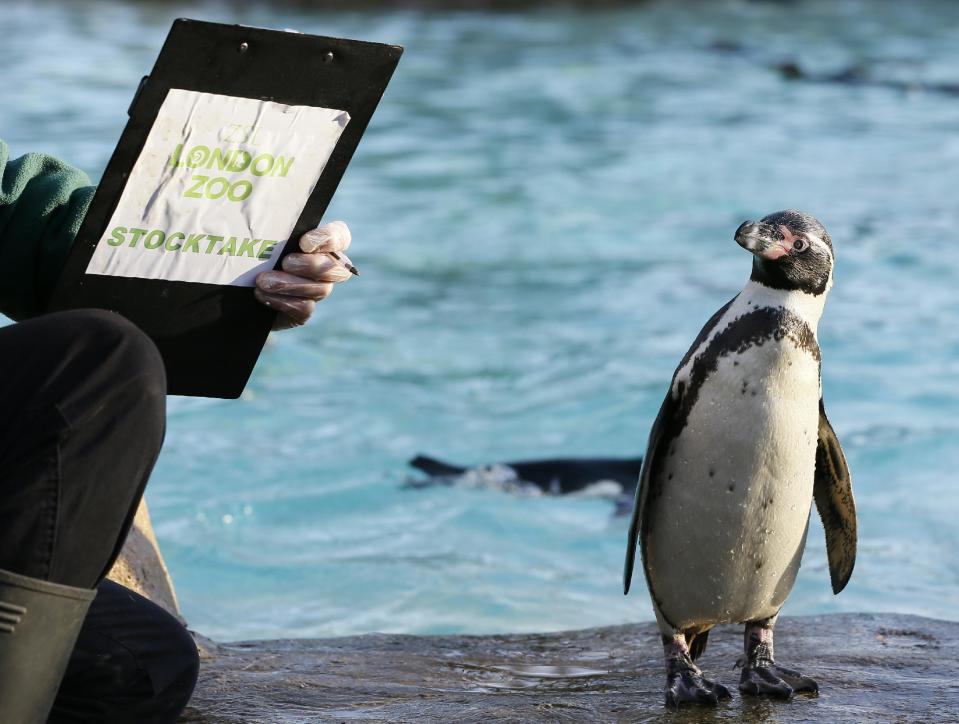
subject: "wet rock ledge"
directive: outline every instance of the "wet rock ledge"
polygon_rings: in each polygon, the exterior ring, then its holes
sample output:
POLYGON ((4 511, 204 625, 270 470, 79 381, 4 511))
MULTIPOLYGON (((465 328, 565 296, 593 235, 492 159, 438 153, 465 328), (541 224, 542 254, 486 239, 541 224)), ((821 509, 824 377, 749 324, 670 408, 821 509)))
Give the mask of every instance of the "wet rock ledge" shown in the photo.
MULTIPOLYGON (((782 664, 802 670, 817 679, 822 689, 817 697, 797 697, 787 702, 735 698, 713 710, 696 709, 668 712, 662 705, 663 676, 658 635, 652 623, 557 633, 492 636, 438 636, 372 635, 315 640, 288 640, 219 644, 203 640, 203 668, 194 698, 181 721, 217 724, 239 722, 401 721, 513 722, 517 721, 718 722, 959 722, 959 623, 910 616, 846 614, 782 619, 777 627, 776 654, 782 664)), ((742 633, 738 626, 713 630, 701 667, 735 691, 739 672, 732 667, 741 650, 742 633)))

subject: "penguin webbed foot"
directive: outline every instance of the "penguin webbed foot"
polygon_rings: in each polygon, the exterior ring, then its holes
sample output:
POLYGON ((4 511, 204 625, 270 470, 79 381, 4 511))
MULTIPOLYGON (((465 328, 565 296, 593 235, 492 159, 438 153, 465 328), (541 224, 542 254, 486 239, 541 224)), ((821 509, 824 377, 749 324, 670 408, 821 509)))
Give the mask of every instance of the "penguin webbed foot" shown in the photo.
POLYGON ((686 667, 676 667, 668 672, 665 692, 666 706, 677 707, 684 704, 701 704, 714 705, 722 700, 731 698, 731 694, 727 687, 704 677, 701 671, 694 664, 686 667))
POLYGON ((748 664, 743 667, 740 680, 739 689, 743 694, 757 696, 767 696, 784 699, 789 699, 796 693, 818 694, 818 684, 812 679, 794 670, 779 666, 771 662, 748 664))
POLYGON ((794 670, 777 665, 774 660, 773 633, 776 615, 768 619, 748 622, 744 634, 745 655, 736 663, 742 667, 739 689, 744 695, 767 696, 784 699, 789 699, 796 693, 818 694, 818 684, 812 679, 794 670))

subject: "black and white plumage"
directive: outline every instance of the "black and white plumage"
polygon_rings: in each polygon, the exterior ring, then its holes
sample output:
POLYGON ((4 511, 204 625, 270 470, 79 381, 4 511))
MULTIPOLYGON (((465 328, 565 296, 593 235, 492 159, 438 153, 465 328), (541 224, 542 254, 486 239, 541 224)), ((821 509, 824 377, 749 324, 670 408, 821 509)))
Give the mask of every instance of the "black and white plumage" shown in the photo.
POLYGON ((627 515, 631 512, 635 489, 643 458, 570 458, 546 459, 464 466, 449 463, 424 455, 418 455, 409 461, 409 465, 427 474, 427 479, 409 479, 406 487, 417 488, 440 485, 498 490, 524 496, 539 495, 580 497, 588 499, 599 498, 612 500, 615 504, 615 515, 627 515))
POLYGON ((741 225, 734 239, 753 254, 752 275, 743 290, 710 318, 677 368, 650 435, 629 532, 624 581, 628 593, 637 543, 667 656, 667 703, 714 702, 730 695, 723 685, 706 680, 693 662, 703 649, 709 629, 720 623, 747 623, 746 656, 739 689, 745 693, 789 696, 795 691, 815 691, 815 681, 773 663, 772 632, 775 619, 794 583, 803 552, 811 504, 814 497, 824 524, 833 590, 838 594, 851 576, 856 550, 856 519, 848 467, 823 407, 817 327, 832 282, 833 248, 824 226, 807 214, 787 210, 741 225))

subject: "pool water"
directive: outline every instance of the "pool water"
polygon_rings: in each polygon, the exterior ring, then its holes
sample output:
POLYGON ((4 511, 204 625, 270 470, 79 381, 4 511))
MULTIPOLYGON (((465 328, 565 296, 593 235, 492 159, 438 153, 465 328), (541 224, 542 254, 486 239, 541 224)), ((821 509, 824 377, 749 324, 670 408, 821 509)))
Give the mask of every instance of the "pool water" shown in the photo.
POLYGON ((384 631, 413 633, 543 631, 652 619, 642 583, 624 598, 620 581, 627 523, 603 500, 518 496, 469 488, 403 489, 407 460, 421 451, 466 464, 539 457, 639 455, 673 369, 708 316, 737 292, 748 276, 749 258, 731 239, 740 222, 789 206, 810 211, 824 222, 837 248, 836 282, 820 328, 826 406, 853 471, 859 514, 859 554, 853 579, 840 597, 831 594, 821 527, 814 519, 801 573, 784 612, 894 611, 955 619, 958 603, 959 329, 956 180, 959 163, 959 99, 947 85, 959 81, 958 7, 949 3, 831 3, 664 2, 462 11, 372 4, 321 11, 293 3, 12 1, 0 13, 0 66, 6 70, 0 132, 14 155, 37 149, 53 153, 99 176, 123 126, 127 105, 175 17, 186 16, 403 44, 407 51, 329 211, 353 228, 351 257, 363 273, 322 303, 308 328, 273 335, 241 401, 171 398, 167 443, 147 495, 186 618, 197 629, 217 639, 318 636, 384 631), (777 64, 797 62, 812 79, 786 79, 777 64), (830 82, 826 78, 852 67, 857 83, 830 82))

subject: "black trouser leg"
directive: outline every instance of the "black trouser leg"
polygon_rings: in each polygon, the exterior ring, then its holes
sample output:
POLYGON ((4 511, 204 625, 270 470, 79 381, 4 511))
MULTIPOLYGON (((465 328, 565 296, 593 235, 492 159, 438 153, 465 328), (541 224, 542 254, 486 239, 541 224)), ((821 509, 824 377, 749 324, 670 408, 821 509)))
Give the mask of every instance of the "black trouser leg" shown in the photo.
POLYGON ((116 314, 97 310, 81 310, 52 314, 0 329, 0 568, 25 575, 77 587, 95 588, 118 555, 161 445, 165 426, 165 376, 162 361, 153 343, 133 325, 116 314))
POLYGON ((199 662, 196 648, 188 632, 176 619, 154 603, 112 581, 105 581, 98 586, 98 592, 83 626, 51 713, 49 723, 86 722, 101 724, 164 724, 173 722, 188 702, 197 678, 199 662))
POLYGON ((53 710, 52 721, 129 722, 172 722, 186 703, 196 679, 198 653, 184 627, 163 610, 117 584, 102 581, 120 551, 162 442, 165 422, 165 376, 161 358, 152 342, 132 324, 116 315, 93 309, 50 314, 0 330, 0 569, 78 587, 99 588, 84 624, 53 710))

